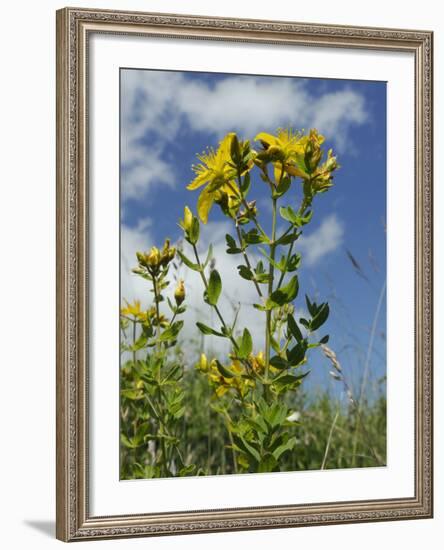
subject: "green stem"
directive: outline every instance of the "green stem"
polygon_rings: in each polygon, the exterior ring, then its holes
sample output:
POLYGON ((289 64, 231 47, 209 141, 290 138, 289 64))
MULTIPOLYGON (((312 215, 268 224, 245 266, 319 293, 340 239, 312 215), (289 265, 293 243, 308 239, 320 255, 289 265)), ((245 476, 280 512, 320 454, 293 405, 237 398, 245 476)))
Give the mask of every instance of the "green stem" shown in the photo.
POLYGON ((135 366, 136 362, 136 350, 134 349, 136 341, 136 323, 137 322, 133 321, 133 335, 132 333, 133 339, 133 354, 132 352, 133 359, 133 363, 135 366))
MULTIPOLYGON (((153 274, 153 289, 155 297, 156 318, 157 322, 157 332, 156 330, 157 339, 160 335, 160 329, 161 331, 160 322, 160 315, 159 300, 159 296, 157 286, 157 280, 155 276, 153 274)), ((156 348, 159 352, 161 346, 161 342, 157 341, 156 344, 156 348)))
POLYGON ((226 422, 226 426, 231 446, 233 461, 233 465, 234 473, 238 473, 237 459, 237 455, 236 451, 234 447, 234 441, 231 430, 230 431, 230 426, 232 423, 231 417, 230 416, 226 409, 223 409, 224 414, 226 422))
POLYGON ((324 455, 320 469, 324 470, 327 463, 327 459, 330 447, 334 429, 338 420, 340 411, 339 408, 338 408, 335 416, 331 425, 327 441, 325 450, 324 455))
MULTIPOLYGON (((284 265, 288 265, 288 263, 291 257, 293 251, 295 240, 293 240, 290 245, 287 255, 286 264, 284 265)), ((304 211, 307 207, 307 202, 304 198, 298 211, 298 215, 302 215, 304 211)), ((284 269, 281 274, 278 284, 278 288, 280 287, 287 272, 287 271, 288 270, 284 269)), ((291 226, 282 236, 281 238, 289 233, 291 229, 291 226)), ((297 231, 297 228, 293 228, 293 235, 295 235, 297 231)))
MULTIPOLYGON (((276 223, 277 203, 277 199, 273 198, 272 201, 272 231, 270 247, 270 257, 272 261, 269 266, 268 296, 269 299, 273 291, 274 273, 274 264, 276 246, 275 242, 276 238, 276 223)), ((271 342, 271 310, 267 310, 266 314, 265 341, 265 381, 268 382, 271 342)))
MULTIPOLYGON (((204 272, 204 270, 195 244, 192 245, 197 265, 199 266, 199 272, 204 285, 206 291, 208 292, 208 282, 204 272)), ((224 329, 228 331, 227 325, 224 320, 220 311, 217 305, 212 305, 224 329)), ((233 345, 236 350, 238 349, 238 344, 231 334, 229 338, 233 345)))
MULTIPOLYGON (((240 199, 242 204, 247 212, 248 212, 249 208, 248 204, 246 200, 241 193, 238 193, 236 189, 232 186, 230 182, 226 182, 228 186, 234 194, 240 199)), ((256 218, 257 217, 252 217, 251 219, 260 233, 268 240, 268 237, 266 233, 256 218)))
POLYGON ((239 241, 239 245, 240 245, 245 262, 245 263, 247 267, 253 275, 254 276, 253 281, 254 284, 256 289, 259 296, 263 299, 263 295, 255 276, 245 248, 243 245, 242 237, 241 234, 240 229, 237 223, 236 224, 236 229, 239 241))

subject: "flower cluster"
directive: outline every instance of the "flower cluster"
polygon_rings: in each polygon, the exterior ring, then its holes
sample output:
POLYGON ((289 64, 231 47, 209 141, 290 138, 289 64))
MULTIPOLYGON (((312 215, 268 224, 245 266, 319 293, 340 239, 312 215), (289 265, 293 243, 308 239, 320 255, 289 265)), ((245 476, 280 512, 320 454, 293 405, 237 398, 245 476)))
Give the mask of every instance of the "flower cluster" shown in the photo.
POLYGON ((176 248, 170 246, 170 240, 167 238, 161 251, 155 246, 152 247, 149 252, 137 252, 136 254, 139 266, 138 268, 133 269, 133 272, 140 274, 147 272, 152 276, 158 274, 161 269, 167 267, 170 262, 174 259, 176 252, 176 248))
MULTIPOLYGON (((217 150, 210 148, 197 156, 201 163, 192 166, 197 177, 186 187, 191 191, 204 186, 197 201, 197 213, 203 223, 207 223, 209 213, 214 203, 220 206, 225 215, 234 218, 238 215, 251 219, 257 212, 255 204, 251 205, 244 200, 240 181, 256 164, 262 172, 262 178, 276 188, 287 178, 300 177, 304 184, 304 192, 308 205, 315 194, 324 192, 332 185, 333 173, 339 166, 331 148, 327 154, 327 159, 321 164, 324 153, 322 148, 325 138, 314 128, 307 134, 288 128, 278 130, 275 136, 261 131, 254 139, 263 146, 257 151, 251 148, 249 141, 239 141, 235 133, 229 133, 220 142, 217 150), (273 166, 274 180, 269 176, 268 165, 273 166), (245 206, 243 212, 239 212, 241 205, 245 206)), ((188 221, 192 219, 189 210, 188 221)))

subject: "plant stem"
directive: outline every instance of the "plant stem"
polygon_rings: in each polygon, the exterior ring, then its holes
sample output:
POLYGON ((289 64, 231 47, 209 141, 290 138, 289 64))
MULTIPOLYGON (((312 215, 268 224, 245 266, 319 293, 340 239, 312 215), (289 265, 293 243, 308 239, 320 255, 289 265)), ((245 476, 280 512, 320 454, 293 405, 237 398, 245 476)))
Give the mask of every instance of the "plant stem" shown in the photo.
POLYGON ((325 469, 326 464, 329 451, 333 433, 334 429, 340 413, 339 408, 338 409, 334 418, 330 429, 326 446, 323 459, 321 466, 321 470, 325 469))
MULTIPOLYGON (((275 242, 276 236, 276 221, 277 203, 277 199, 273 198, 272 201, 272 231, 270 247, 270 257, 272 261, 269 266, 268 296, 269 299, 273 291, 274 273, 274 266, 275 250, 276 246, 275 242)), ((265 381, 268 382, 270 356, 271 338, 271 310, 267 310, 266 314, 265 341, 265 381)))
MULTIPOLYGON (((236 189, 229 183, 231 182, 227 182, 228 187, 229 187, 236 196, 240 199, 242 204, 247 212, 248 212, 249 208, 248 204, 246 200, 241 193, 238 193, 236 189)), ((251 217, 252 220, 259 232, 267 239, 268 239, 268 237, 266 233, 256 218, 257 217, 251 217)))
MULTIPOLYGON (((204 285, 206 291, 208 291, 208 282, 204 272, 198 252, 195 244, 192 245, 196 261, 199 267, 199 272, 204 285)), ((227 326, 217 305, 212 305, 224 329, 228 331, 227 326)), ((236 350, 238 349, 238 344, 231 334, 229 338, 233 345, 236 350)))
MULTIPOLYGON (((289 248, 287 255, 286 264, 284 265, 288 265, 288 263, 291 257, 293 251, 295 240, 293 240, 290 245, 289 248)), ((303 199, 299 209, 298 211, 298 215, 302 215, 305 210, 307 206, 305 199, 303 199)), ((287 271, 288 270, 284 269, 281 274, 277 287, 279 288, 281 285, 287 271)), ((294 236, 297 232, 297 228, 293 228, 293 234, 294 236)), ((290 231, 291 227, 284 233, 283 237, 284 236, 290 231)))
MULTIPOLYGON (((253 274, 254 275, 251 264, 248 257, 246 250, 243 245, 242 240, 240 229, 237 223, 236 224, 236 229, 239 241, 239 245, 240 245, 245 262, 247 267, 253 274)), ((263 299, 263 295, 255 276, 254 276, 253 280, 254 284, 259 296, 263 299)))
POLYGON ((230 428, 231 423, 232 425, 232 421, 230 416, 228 412, 224 408, 224 414, 226 421, 226 426, 232 450, 233 464, 234 473, 238 474, 237 459, 237 455, 236 451, 234 447, 234 441, 230 428))
MULTIPOLYGON (((156 316, 157 326, 157 332, 156 330, 157 339, 160 335, 160 315, 159 300, 159 296, 157 286, 157 280, 155 276, 153 274, 153 289, 155 297, 156 316)), ((156 343, 156 349, 159 351, 161 347, 161 344, 158 340, 156 343)))
POLYGON ((135 366, 136 362, 136 351, 134 348, 136 341, 136 323, 137 322, 133 321, 133 335, 132 333, 133 339, 133 354, 132 352, 133 359, 133 363, 135 366))

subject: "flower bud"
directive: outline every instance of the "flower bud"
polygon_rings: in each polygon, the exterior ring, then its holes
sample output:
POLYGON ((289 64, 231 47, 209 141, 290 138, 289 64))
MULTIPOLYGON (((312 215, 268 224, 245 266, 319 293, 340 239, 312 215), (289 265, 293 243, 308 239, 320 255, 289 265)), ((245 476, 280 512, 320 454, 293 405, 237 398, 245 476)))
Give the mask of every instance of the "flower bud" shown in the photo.
POLYGON ((202 372, 207 372, 209 367, 207 358, 205 354, 203 352, 200 357, 200 359, 196 366, 196 368, 202 372))
POLYGON ((175 290, 174 295, 175 300, 177 305, 180 306, 184 300, 185 298, 185 289, 183 280, 181 279, 178 284, 175 290))
POLYGON ((147 267, 147 255, 144 253, 140 252, 136 252, 136 256, 139 264, 139 266, 146 267, 147 267))
POLYGON ((193 217, 193 215, 191 211, 188 207, 189 206, 185 206, 184 211, 184 218, 181 224, 183 228, 186 232, 189 232, 191 228, 193 217))
POLYGON ((159 265, 161 259, 161 255, 159 250, 157 247, 153 246, 150 251, 148 255, 146 260, 148 265, 149 266, 153 268, 157 268, 159 265))
POLYGON ((174 247, 170 247, 170 240, 166 238, 162 251, 160 265, 165 266, 174 258, 176 250, 174 247))
POLYGON ((230 146, 230 154, 232 159, 236 164, 240 162, 241 158, 241 151, 239 142, 236 133, 232 133, 228 135, 232 136, 231 137, 230 146))

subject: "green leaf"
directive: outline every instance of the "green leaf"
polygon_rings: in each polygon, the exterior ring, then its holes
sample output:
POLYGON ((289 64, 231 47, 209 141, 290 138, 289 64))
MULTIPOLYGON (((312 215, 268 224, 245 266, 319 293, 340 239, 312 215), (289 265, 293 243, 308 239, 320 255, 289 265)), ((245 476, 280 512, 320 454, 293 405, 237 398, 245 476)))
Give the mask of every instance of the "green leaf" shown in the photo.
POLYGON ((266 453, 262 458, 258 465, 257 469, 258 473, 263 473, 276 471, 277 467, 278 466, 277 461, 273 454, 269 453, 266 453))
POLYGON ((280 207, 280 214, 282 218, 291 223, 296 227, 300 227, 309 223, 313 215, 313 211, 309 211, 306 216, 302 216, 294 211, 290 206, 286 207, 280 207))
POLYGON ((252 338, 250 333, 246 327, 243 332, 243 334, 242 338, 240 342, 239 348, 237 352, 238 357, 242 359, 248 357, 252 351, 253 345, 252 338))
POLYGON ((299 321, 305 328, 309 330, 310 328, 310 324, 308 320, 304 318, 300 318, 299 321))
POLYGON ((289 314, 287 317, 287 325, 289 330, 291 334, 297 341, 298 342, 302 342, 303 338, 302 334, 293 316, 294 315, 289 314))
POLYGON ((281 445, 273 451, 273 455, 276 460, 277 461, 278 461, 282 454, 293 449, 295 446, 297 441, 295 437, 291 437, 287 442, 281 445))
POLYGON ((288 272, 292 272, 298 269, 301 261, 301 255, 299 254, 295 254, 290 257, 290 258, 286 266, 286 271, 288 272))
POLYGON ((180 258, 186 266, 195 271, 200 272, 201 270, 200 266, 198 264, 191 262, 184 253, 179 250, 177 250, 177 252, 180 258))
POLYGON ((245 175, 240 187, 241 190, 245 198, 247 195, 250 187, 251 181, 250 174, 248 171, 245 175))
POLYGON ((175 340, 178 334, 182 328, 184 323, 183 321, 178 321, 174 323, 169 327, 159 336, 158 340, 162 342, 169 340, 175 340))
POLYGON ((137 448, 140 445, 134 445, 130 439, 124 434, 122 432, 120 440, 123 445, 128 448, 131 449, 137 448))
POLYGON ((266 242, 269 243, 269 239, 260 233, 258 231, 255 227, 247 233, 246 234, 243 230, 243 235, 242 235, 245 242, 249 244, 257 244, 266 242))
POLYGON ((281 217, 285 220, 295 225, 297 221, 297 215, 294 211, 290 206, 286 207, 281 206, 279 210, 281 217))
POLYGON ((203 265, 204 268, 207 267, 207 266, 211 260, 213 256, 213 246, 211 243, 208 250, 207 256, 203 265))
POLYGON ((191 464, 180 469, 178 473, 178 476, 181 477, 185 477, 189 475, 195 475, 197 467, 193 464, 191 464))
POLYGON ((196 322, 196 324, 199 330, 205 335, 213 335, 221 337, 225 337, 225 335, 200 322, 196 322))
POLYGON ((242 252, 241 248, 239 248, 235 240, 231 235, 227 234, 225 236, 227 244, 227 248, 226 252, 229 254, 238 254, 242 252))
POLYGON ((287 374, 285 373, 279 376, 273 380, 273 384, 277 384, 281 386, 292 385, 297 384, 299 385, 303 378, 305 378, 310 372, 311 371, 307 371, 307 372, 299 375, 287 374))
MULTIPOLYGON (((271 407, 268 408, 265 419, 268 423, 272 429, 274 429, 283 424, 286 418, 288 411, 287 407, 278 403, 274 403, 271 407)), ((278 379, 283 378, 287 375, 285 373, 278 376, 273 382, 278 379)))
POLYGON ((300 340, 291 350, 287 350, 287 358, 292 366, 296 366, 300 364, 304 360, 306 353, 308 344, 306 340, 300 340))
POLYGON ((207 299, 209 304, 214 306, 216 305, 222 290, 222 282, 219 274, 217 270, 212 270, 209 277, 207 293, 207 299))
POLYGON ((263 311, 268 311, 273 308, 272 307, 267 305, 257 304, 253 304, 253 307, 258 310, 263 311))
POLYGON ((259 453, 254 446, 246 441, 244 437, 235 435, 233 435, 236 444, 245 454, 259 463, 260 461, 260 455, 259 453))
POLYGON ((137 351, 144 348, 146 346, 148 339, 148 335, 144 332, 142 332, 142 333, 133 344, 128 347, 132 351, 137 351))
POLYGON ((290 244, 296 240, 297 240, 300 235, 300 233, 296 232, 281 236, 276 242, 276 245, 286 245, 290 244))
POLYGON ((221 375, 225 378, 233 378, 237 375, 224 366, 217 360, 216 359, 216 364, 217 368, 221 375))
POLYGON ((236 243, 235 239, 230 235, 228 234, 226 234, 225 237, 227 243, 227 247, 230 248, 234 248, 237 246, 236 243))
POLYGON ((309 312, 312 317, 316 315, 318 310, 315 302, 311 302, 307 294, 306 296, 305 294, 305 298, 307 306, 309 312))
POLYGON ((259 250, 264 256, 268 261, 268 262, 281 272, 286 270, 285 263, 286 265, 286 260, 284 256, 282 256, 281 261, 277 262, 270 257, 263 248, 259 248, 259 250))
POLYGON ((316 330, 325 323, 329 315, 329 307, 328 303, 324 303, 320 308, 315 316, 311 321, 310 325, 312 330, 316 330))
POLYGON ((270 360, 270 364, 274 367, 283 370, 281 369, 286 369, 290 367, 291 365, 286 360, 281 357, 277 355, 273 356, 270 360))
POLYGON ((248 280, 252 280, 254 279, 254 275, 252 271, 247 266, 243 265, 242 265, 237 266, 237 267, 239 274, 243 279, 248 280))
POLYGON ((266 424, 260 416, 259 416, 255 419, 251 419, 253 418, 247 417, 245 418, 245 422, 258 434, 266 434, 268 433, 268 429, 266 424))
POLYGON ((294 275, 290 280, 288 284, 278 289, 271 293, 270 297, 267 301, 267 305, 271 304, 272 307, 281 306, 285 304, 293 301, 296 297, 298 293, 299 288, 298 277, 294 275))
POLYGON ((278 198, 285 194, 288 190, 290 186, 291 182, 291 178, 287 176, 284 176, 281 181, 277 186, 277 187, 273 197, 278 198))
POLYGON ((325 335, 319 342, 319 344, 324 344, 328 343, 329 339, 329 335, 325 335))
POLYGON ((144 398, 143 394, 141 394, 139 390, 125 389, 120 392, 122 397, 132 400, 139 400, 144 398))

